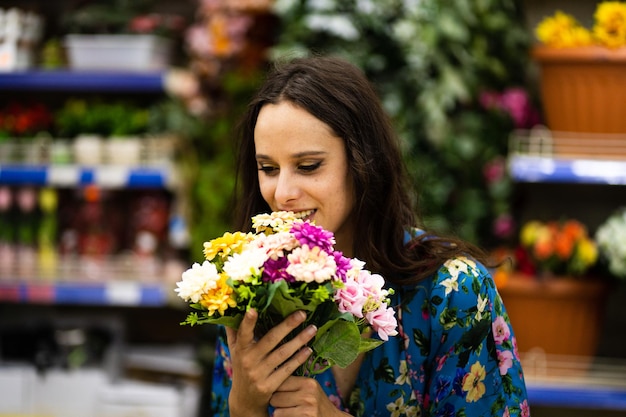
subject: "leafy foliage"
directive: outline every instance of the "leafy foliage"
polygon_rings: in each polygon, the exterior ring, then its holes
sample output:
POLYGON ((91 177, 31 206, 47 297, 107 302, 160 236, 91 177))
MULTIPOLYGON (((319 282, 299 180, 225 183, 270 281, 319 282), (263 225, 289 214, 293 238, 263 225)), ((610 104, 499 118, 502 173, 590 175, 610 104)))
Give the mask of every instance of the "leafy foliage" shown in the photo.
POLYGON ((328 53, 342 55, 362 68, 378 89, 386 109, 393 118, 403 141, 406 159, 416 184, 423 184, 419 201, 426 225, 447 232, 453 232, 476 243, 491 244, 506 236, 497 236, 493 231, 495 221, 510 214, 511 182, 505 174, 494 181, 486 181, 482 167, 506 155, 509 132, 515 128, 512 118, 504 112, 486 108, 480 102, 481 93, 488 91, 503 91, 513 86, 525 86, 530 36, 525 27, 520 4, 514 0, 464 0, 453 2, 441 0, 414 1, 400 0, 343 0, 334 2, 278 0, 274 8, 282 22, 277 43, 273 50, 273 59, 313 53, 328 53))

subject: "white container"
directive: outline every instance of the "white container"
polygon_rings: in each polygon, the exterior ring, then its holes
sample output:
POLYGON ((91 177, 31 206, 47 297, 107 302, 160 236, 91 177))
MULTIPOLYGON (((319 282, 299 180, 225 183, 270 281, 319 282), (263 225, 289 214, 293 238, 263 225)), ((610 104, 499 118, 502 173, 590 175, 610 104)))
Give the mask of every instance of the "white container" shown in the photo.
POLYGON ((66 36, 65 41, 70 67, 76 70, 116 70, 139 71, 150 71, 166 69, 170 63, 171 49, 171 41, 155 35, 93 35, 71 34, 66 36))
POLYGON ((100 389, 96 406, 96 417, 126 417, 130 416, 153 417, 182 417, 181 396, 178 390, 170 386, 133 381, 124 381, 104 387, 100 389))
POLYGON ((31 413, 34 393, 34 382, 36 378, 35 368, 24 365, 15 365, 13 366, 4 366, 0 367, 0 415, 17 415, 27 415, 31 413))

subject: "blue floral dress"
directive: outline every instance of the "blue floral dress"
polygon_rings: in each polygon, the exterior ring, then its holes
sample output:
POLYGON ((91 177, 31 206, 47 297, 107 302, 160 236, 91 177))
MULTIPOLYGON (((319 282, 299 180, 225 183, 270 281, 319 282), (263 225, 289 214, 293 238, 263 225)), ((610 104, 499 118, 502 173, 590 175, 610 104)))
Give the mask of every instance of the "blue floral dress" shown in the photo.
MULTIPOLYGON (((463 257, 447 261, 433 277, 416 285, 393 287, 392 305, 397 306, 398 335, 366 354, 348 403, 343 403, 330 370, 316 377, 329 397, 339 408, 356 416, 376 417, 429 416, 437 417, 530 416, 524 379, 513 331, 508 316, 489 272, 480 264, 463 257)), ((217 357, 214 369, 211 403, 214 416, 228 416, 228 396, 231 372, 226 342, 222 334, 217 341, 217 357)))

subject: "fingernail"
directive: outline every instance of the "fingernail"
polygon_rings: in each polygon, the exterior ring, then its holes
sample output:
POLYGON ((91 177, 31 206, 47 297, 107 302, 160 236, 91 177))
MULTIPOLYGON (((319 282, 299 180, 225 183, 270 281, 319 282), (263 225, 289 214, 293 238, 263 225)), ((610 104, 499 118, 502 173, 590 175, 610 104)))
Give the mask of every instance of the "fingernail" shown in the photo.
POLYGON ((306 330, 307 334, 311 336, 315 335, 317 331, 317 327, 315 325, 311 325, 306 328, 306 330))

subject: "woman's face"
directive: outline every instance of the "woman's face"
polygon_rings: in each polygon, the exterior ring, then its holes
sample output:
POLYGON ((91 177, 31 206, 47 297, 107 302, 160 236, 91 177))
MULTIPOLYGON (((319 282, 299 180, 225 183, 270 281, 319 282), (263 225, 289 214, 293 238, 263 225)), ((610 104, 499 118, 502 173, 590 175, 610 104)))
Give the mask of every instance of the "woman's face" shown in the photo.
POLYGON ((273 211, 293 211, 314 220, 316 224, 334 233, 337 243, 336 247, 350 257, 354 230, 351 216, 355 200, 353 184, 349 174, 346 151, 343 139, 335 135, 331 128, 305 110, 287 101, 283 101, 276 104, 266 104, 260 110, 254 132, 254 139, 261 195, 273 211))

